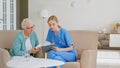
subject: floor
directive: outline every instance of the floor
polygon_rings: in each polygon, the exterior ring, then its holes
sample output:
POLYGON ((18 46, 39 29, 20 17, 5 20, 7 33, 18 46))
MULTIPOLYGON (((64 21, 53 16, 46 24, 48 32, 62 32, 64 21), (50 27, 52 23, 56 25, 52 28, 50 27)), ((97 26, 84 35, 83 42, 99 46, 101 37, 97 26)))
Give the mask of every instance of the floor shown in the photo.
POLYGON ((120 68, 120 59, 97 59, 97 68, 120 68))
POLYGON ((120 68, 120 50, 98 50, 97 55, 97 68, 120 68))

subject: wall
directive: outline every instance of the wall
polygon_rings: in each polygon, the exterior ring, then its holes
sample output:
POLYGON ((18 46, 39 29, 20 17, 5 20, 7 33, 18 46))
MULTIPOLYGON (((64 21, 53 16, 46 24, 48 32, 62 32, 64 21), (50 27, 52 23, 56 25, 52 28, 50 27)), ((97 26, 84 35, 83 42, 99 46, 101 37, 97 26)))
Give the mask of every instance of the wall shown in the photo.
MULTIPOLYGON (((37 35, 38 34, 40 39, 41 39, 42 33, 41 34, 42 30, 42 19, 40 17, 40 11, 43 9, 47 9, 49 13, 49 15, 56 15, 58 18, 61 26, 68 29, 69 30, 75 30, 73 29, 82 30, 96 30, 96 31, 100 30, 104 28, 107 28, 109 32, 110 31, 112 30, 111 26, 113 23, 120 22, 120 7, 119 9, 120 3, 119 5, 120 1, 120 0, 29 0, 29 18, 30 18, 35 22, 36 26, 35 31, 37 31, 37 35), (72 1, 73 2, 77 2, 75 4, 75 6, 71 6, 72 1)), ((48 27, 48 26, 45 22, 45 34, 46 34, 48 27)))
POLYGON ((20 28, 20 0, 16 0, 16 18, 17 16, 16 21, 16 29, 19 30, 20 28))
POLYGON ((20 30, 21 28, 21 22, 24 18, 28 18, 28 0, 16 0, 16 7, 17 5, 16 10, 17 8, 16 13, 16 18, 17 16, 16 21, 17 21, 16 23, 17 27, 16 25, 17 30, 20 30))
POLYGON ((28 16, 28 0, 20 0, 20 22, 25 18, 29 17, 28 16))

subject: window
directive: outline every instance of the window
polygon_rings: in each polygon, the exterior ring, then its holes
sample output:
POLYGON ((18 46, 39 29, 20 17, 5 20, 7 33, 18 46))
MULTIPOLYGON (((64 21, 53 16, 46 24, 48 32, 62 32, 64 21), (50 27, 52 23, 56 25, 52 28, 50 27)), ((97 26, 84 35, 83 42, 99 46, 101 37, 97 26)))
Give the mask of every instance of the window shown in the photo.
POLYGON ((0 30, 16 30, 16 0, 0 0, 0 30))

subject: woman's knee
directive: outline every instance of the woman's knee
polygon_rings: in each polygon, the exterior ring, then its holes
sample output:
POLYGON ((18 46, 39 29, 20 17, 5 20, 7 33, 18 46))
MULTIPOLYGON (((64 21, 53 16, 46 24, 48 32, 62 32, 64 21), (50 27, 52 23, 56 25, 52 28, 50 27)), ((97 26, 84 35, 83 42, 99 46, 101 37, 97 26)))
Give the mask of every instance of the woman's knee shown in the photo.
POLYGON ((55 56, 55 54, 53 50, 52 50, 48 52, 48 58, 54 58, 55 56))

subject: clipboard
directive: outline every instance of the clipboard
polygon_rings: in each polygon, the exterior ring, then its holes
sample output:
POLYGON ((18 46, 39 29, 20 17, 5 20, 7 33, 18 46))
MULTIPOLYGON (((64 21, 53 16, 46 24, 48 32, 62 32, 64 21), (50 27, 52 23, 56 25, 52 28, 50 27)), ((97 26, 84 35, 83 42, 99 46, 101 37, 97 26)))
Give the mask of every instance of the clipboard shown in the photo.
POLYGON ((42 49, 42 51, 43 53, 48 52, 51 50, 53 49, 51 48, 55 45, 50 44, 52 45, 45 45, 41 47, 42 49))

